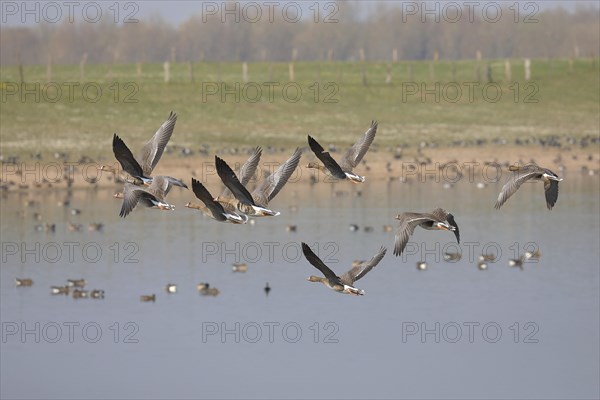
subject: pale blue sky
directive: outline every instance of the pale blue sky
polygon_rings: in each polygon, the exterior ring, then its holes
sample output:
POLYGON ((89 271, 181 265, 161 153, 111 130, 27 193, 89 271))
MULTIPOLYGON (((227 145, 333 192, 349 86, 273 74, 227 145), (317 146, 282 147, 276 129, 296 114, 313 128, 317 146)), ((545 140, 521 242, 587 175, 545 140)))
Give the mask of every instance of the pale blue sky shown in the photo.
MULTIPOLYGON (((186 20, 192 15, 198 15, 216 5, 219 13, 224 2, 220 1, 179 0, 171 1, 149 0, 135 1, 120 0, 115 8, 116 0, 96 0, 92 6, 88 6, 88 15, 93 19, 95 14, 93 5, 97 4, 101 6, 102 20, 116 20, 121 22, 129 15, 136 18, 145 20, 158 15, 171 24, 177 25, 186 20), (118 14, 114 13, 118 10, 118 14)), ((37 16, 33 13, 23 14, 23 1, 2 0, 0 8, 1 16, 0 21, 2 26, 25 26, 35 25, 39 21, 53 22, 57 11, 49 3, 57 4, 60 8, 58 21, 63 21, 68 18, 69 10, 69 2, 63 1, 44 2, 40 1, 26 1, 28 7, 38 7, 37 16)), ((289 3, 300 4, 303 15, 313 16, 314 4, 318 3, 322 13, 326 13, 325 6, 332 0, 308 0, 284 1, 262 0, 241 0, 242 5, 250 3, 255 3, 259 5, 263 14, 263 18, 267 18, 268 8, 268 3, 276 3, 275 12, 280 14, 282 9, 289 3)), ((599 1, 546 0, 535 2, 524 0, 495 1, 507 7, 519 2, 523 8, 527 3, 536 3, 540 10, 559 6, 573 11, 578 5, 599 5, 599 1)), ((368 16, 369 10, 376 6, 377 2, 369 1, 351 1, 358 4, 364 10, 363 15, 368 16)), ((85 1, 75 1, 72 10, 76 19, 81 18, 85 1)), ((476 2, 482 5, 493 1, 487 0, 473 1, 459 0, 453 2, 460 5, 476 2)), ((391 3, 415 3, 419 5, 424 2, 401 1, 387 0, 391 3)), ((435 3, 430 0, 424 3, 435 3)))

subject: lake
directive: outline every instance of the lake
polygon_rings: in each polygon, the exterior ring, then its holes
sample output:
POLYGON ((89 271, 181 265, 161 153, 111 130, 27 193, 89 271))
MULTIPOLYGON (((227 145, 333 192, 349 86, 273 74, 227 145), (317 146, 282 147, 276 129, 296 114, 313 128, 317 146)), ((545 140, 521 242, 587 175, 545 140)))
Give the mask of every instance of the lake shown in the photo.
POLYGON ((182 205, 195 199, 191 191, 174 189, 167 200, 177 206, 174 212, 138 208, 125 219, 119 218, 120 201, 112 198, 113 189, 53 190, 4 194, 1 207, 2 222, 1 313, 2 324, 1 397, 10 398, 599 398, 600 365, 599 299, 600 187, 598 178, 571 173, 561 182, 559 200, 552 211, 547 210, 541 182, 526 184, 498 211, 493 206, 502 183, 478 189, 473 182, 460 182, 447 190, 440 182, 366 182, 362 185, 290 183, 270 205, 281 216, 257 219, 254 225, 221 224, 182 205), (366 292, 362 297, 337 294, 321 284, 306 281, 307 276, 320 274, 301 254, 300 245, 304 240, 338 274, 344 273, 355 259, 370 259, 383 244, 389 251, 380 264, 355 284, 366 292), (461 231, 460 247, 451 232, 416 229, 403 256, 392 255, 397 213, 405 211, 430 211, 439 206, 453 213, 461 231), (64 285, 69 278, 86 278, 86 289, 105 289, 105 299, 82 299, 50 294, 51 285, 64 285), (508 266, 508 260, 536 248, 542 253, 540 259, 526 262, 523 269, 508 266), (220 290, 219 296, 200 296, 195 286, 203 281, 220 290), (498 256, 483 272, 477 266, 482 251, 498 256), (46 222, 57 223, 55 233, 37 232, 34 225, 46 222), (458 250, 463 254, 459 262, 444 262, 443 253, 458 250), (32 287, 15 287, 15 278, 33 278, 32 287), (232 263, 247 262, 247 273, 233 273, 232 263), (84 225, 79 233, 67 231, 67 220, 84 225), (89 222, 103 222, 101 232, 87 231, 89 222), (139 295, 156 294, 156 302, 142 302, 139 295), (164 289, 167 283, 177 284, 177 293, 171 295, 164 289), (427 261, 427 270, 416 269, 417 261, 427 261), (267 281, 272 289, 267 296, 263 290, 267 281), (35 211, 43 215, 43 222, 34 219, 35 211), (71 215, 71 208, 81 209, 81 215, 71 215), (287 225, 297 225, 297 232, 287 231, 287 225), (56 206, 68 197, 69 207, 56 206), (387 223, 395 228, 391 233, 383 230, 387 223), (24 205, 29 198, 42 204, 24 205))

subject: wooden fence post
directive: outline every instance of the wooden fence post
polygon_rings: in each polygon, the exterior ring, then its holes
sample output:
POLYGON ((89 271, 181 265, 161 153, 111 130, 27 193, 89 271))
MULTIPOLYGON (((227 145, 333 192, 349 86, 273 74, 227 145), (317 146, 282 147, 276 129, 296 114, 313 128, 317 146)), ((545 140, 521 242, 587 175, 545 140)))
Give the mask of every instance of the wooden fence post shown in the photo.
POLYGON ((364 86, 368 86, 368 82, 366 70, 365 56, 365 52, 364 48, 360 48, 359 51, 359 56, 361 64, 361 68, 362 82, 364 86))
POLYGON ((247 83, 248 81, 248 67, 247 62, 244 61, 242 64, 242 79, 244 83, 247 83))
POLYGON ((391 85, 392 81, 392 65, 391 63, 387 65, 387 71, 385 83, 388 85, 391 85))
POLYGON ((194 81, 193 64, 191 60, 188 63, 188 74, 189 80, 192 84, 194 81))
POLYGON ((52 80, 52 56, 50 55, 48 55, 47 66, 47 75, 46 80, 47 82, 51 82, 52 80))
POLYGON ((512 82, 512 70, 510 60, 506 59, 504 64, 505 74, 505 79, 510 82, 511 80, 512 82))
POLYGON ((80 61, 79 67, 80 71, 80 82, 83 82, 85 78, 85 63, 86 65, 88 54, 86 53, 88 52, 84 53, 80 61))
POLYGON ((170 63, 167 61, 166 60, 163 64, 163 68, 164 80, 165 83, 169 83, 170 81, 170 63))
POLYGON ((294 63, 297 57, 297 49, 293 47, 291 61, 288 66, 289 77, 289 81, 292 82, 295 80, 294 67, 294 63))
POLYGON ((529 81, 531 78, 531 61, 528 57, 524 62, 525 76, 525 81, 529 81))
POLYGON ((477 50, 476 53, 476 60, 477 60, 475 69, 476 81, 481 81, 481 64, 482 54, 480 50, 477 50))

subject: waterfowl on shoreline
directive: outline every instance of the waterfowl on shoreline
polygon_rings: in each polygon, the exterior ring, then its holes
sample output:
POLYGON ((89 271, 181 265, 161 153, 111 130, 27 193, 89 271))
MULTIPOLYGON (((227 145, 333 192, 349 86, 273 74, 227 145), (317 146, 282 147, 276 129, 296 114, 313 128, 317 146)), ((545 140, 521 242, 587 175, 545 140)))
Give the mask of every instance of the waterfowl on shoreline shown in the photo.
MULTIPOLYGON (((225 161, 217 156, 215 156, 215 163, 218 175, 226 186, 232 193, 237 201, 234 206, 244 214, 256 216, 275 216, 279 214, 257 204, 249 192, 241 183, 233 171, 225 161)), ((228 200, 227 203, 232 204, 228 200)))
POLYGON ((306 258, 311 264, 322 272, 325 277, 310 276, 307 280, 314 282, 320 282, 331 289, 341 293, 357 295, 364 295, 364 290, 358 289, 353 286, 354 282, 360 279, 379 263, 386 253, 387 249, 382 246, 377 254, 372 257, 370 261, 353 267, 348 271, 339 277, 328 267, 322 261, 310 248, 307 244, 303 242, 301 247, 306 258))
POLYGON ((171 177, 161 176, 154 177, 150 186, 146 187, 138 186, 127 182, 124 187, 123 200, 121 210, 119 215, 124 218, 140 203, 147 207, 155 207, 161 210, 174 210, 174 206, 165 202, 165 198, 172 186, 171 177))
POLYGON ((365 177, 355 174, 353 170, 360 162, 368 150, 375 137, 378 125, 377 121, 372 121, 370 128, 366 132, 345 154, 340 160, 339 164, 333 158, 330 153, 325 151, 323 147, 312 137, 308 134, 308 142, 311 149, 316 156, 323 164, 311 162, 305 167, 313 169, 317 169, 335 178, 342 180, 347 179, 355 183, 361 183, 365 181, 365 177))
POLYGON ((460 243, 460 237, 459 230, 453 215, 440 208, 436 208, 432 213, 421 213, 407 212, 399 214, 395 217, 399 222, 398 230, 395 236, 394 255, 399 256, 405 248, 410 236, 414 233, 414 229, 418 226, 428 230, 445 230, 452 231, 455 235, 458 243, 460 243))
POLYGON ((188 202, 184 207, 198 209, 206 215, 220 222, 229 222, 239 224, 243 224, 247 223, 248 219, 246 215, 225 209, 222 203, 215 200, 208 190, 204 186, 204 185, 192 177, 192 190, 197 198, 202 201, 203 204, 188 202))
POLYGON ((88 226, 88 231, 92 232, 93 231, 100 231, 103 229, 104 225, 103 223, 89 223, 88 226))
POLYGON ((515 172, 503 187, 498 197, 495 207, 497 210, 518 190, 523 183, 529 180, 538 180, 544 182, 545 196, 548 210, 551 210, 557 201, 558 195, 558 183, 564 179, 558 177, 556 174, 548 169, 540 167, 532 163, 523 166, 513 165, 509 166, 509 171, 515 172))
POLYGON ((43 232, 48 233, 56 232, 56 224, 50 224, 46 222, 45 224, 40 224, 35 226, 35 230, 39 232, 43 232))
MULTIPOLYGON (((251 194, 251 196, 255 204, 266 209, 269 203, 282 189, 296 169, 299 163, 302 152, 297 147, 292 156, 287 160, 275 171, 271 174, 267 175, 257 186, 251 194)), ((256 217, 265 216, 270 216, 270 213, 257 212, 255 208, 240 206, 236 200, 232 199, 225 199, 221 197, 216 199, 221 202, 225 201, 239 208, 241 207, 247 215, 256 217)), ((242 180, 240 183, 245 187, 245 185, 242 180)), ((278 211, 275 215, 279 215, 278 211)))
POLYGON ((67 223, 67 230, 70 232, 79 232, 81 229, 82 225, 77 223, 73 223, 69 221, 67 223))

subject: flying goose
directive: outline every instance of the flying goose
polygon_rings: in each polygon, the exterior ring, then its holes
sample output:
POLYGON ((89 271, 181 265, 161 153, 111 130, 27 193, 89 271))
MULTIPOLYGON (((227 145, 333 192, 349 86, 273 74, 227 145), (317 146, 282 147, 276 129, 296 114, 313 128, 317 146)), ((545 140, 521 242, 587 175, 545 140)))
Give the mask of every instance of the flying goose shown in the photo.
POLYGON ((266 216, 275 216, 279 214, 257 204, 254 200, 252 196, 248 191, 241 183, 233 171, 225 161, 217 156, 215 156, 215 161, 217 172, 219 176, 227 188, 230 190, 237 200, 237 209, 246 214, 266 216))
POLYGON ((308 261, 315 267, 321 271, 325 277, 310 276, 307 280, 313 282, 320 282, 335 291, 347 294, 360 295, 364 295, 364 290, 358 289, 353 286, 354 282, 360 279, 379 263, 386 253, 387 249, 382 246, 379 251, 370 261, 353 267, 348 271, 339 277, 328 267, 321 260, 310 248, 307 244, 303 242, 302 247, 303 252, 308 261))
MULTIPOLYGON (((269 203, 280 191, 287 182, 298 166, 302 152, 298 147, 291 157, 287 160, 275 171, 271 174, 266 176, 262 182, 260 182, 251 195, 255 203, 260 206, 266 208, 269 203)), ((244 212, 250 216, 264 216, 269 214, 258 213, 252 208, 243 206, 244 212)), ((218 197, 217 200, 237 206, 238 202, 236 200, 218 197)))
POLYGON ((148 187, 139 186, 129 183, 124 184, 123 200, 121 210, 119 215, 124 218, 134 209, 140 201, 145 207, 155 207, 161 210, 174 210, 175 207, 165 202, 164 199, 172 187, 173 182, 170 177, 164 176, 156 176, 148 187))
POLYGON ((316 140, 309 135, 308 140, 309 146, 316 156, 324 165, 312 162, 305 166, 308 168, 317 169, 337 179, 347 179, 355 183, 361 183, 365 181, 365 177, 357 175, 352 171, 360 162, 368 150, 375 137, 378 125, 378 121, 372 121, 370 128, 366 132, 346 153, 341 159, 339 165, 333 158, 316 140))
MULTIPOLYGON (((248 159, 239 169, 236 173, 236 176, 243 186, 247 186, 250 180, 255 174, 257 168, 262 154, 262 147, 256 147, 253 152, 248 159)), ((233 196, 230 190, 226 186, 218 198, 229 198, 233 196)))
POLYGON ((529 180, 540 180, 544 182, 545 197, 548 209, 551 210, 557 201, 558 195, 558 182, 563 181, 556 174, 548 169, 540 167, 533 163, 522 166, 513 165, 509 167, 509 171, 515 172, 503 187, 498 197, 495 208, 498 209, 518 190, 523 183, 529 180))
POLYGON ((436 208, 432 213, 419 213, 407 212, 399 214, 395 217, 399 222, 398 230, 395 236, 394 255, 399 256, 403 251, 408 241, 410 236, 414 233, 414 229, 418 226, 428 230, 446 230, 453 231, 456 237, 458 243, 460 243, 460 238, 459 229, 454 219, 453 215, 440 208, 436 208))
MULTIPOLYGON (((138 160, 134 157, 131 151, 120 137, 115 133, 113 137, 113 150, 115 157, 121 165, 122 169, 134 178, 133 183, 148 185, 152 182, 151 174, 161 157, 167 144, 170 139, 174 129, 177 118, 176 114, 171 112, 167 120, 161 126, 154 135, 143 147, 138 160)), ((174 184, 187 188, 183 182, 174 178, 171 178, 174 184)), ((114 170, 114 168, 102 166, 101 170, 114 170)))
POLYGON ((203 204, 194 203, 188 202, 185 207, 198 209, 208 216, 218 221, 225 222, 229 222, 239 224, 244 224, 248 221, 248 217, 243 214, 239 214, 234 211, 226 210, 220 202, 215 200, 202 183, 192 177, 192 190, 197 198, 202 201, 203 204))

